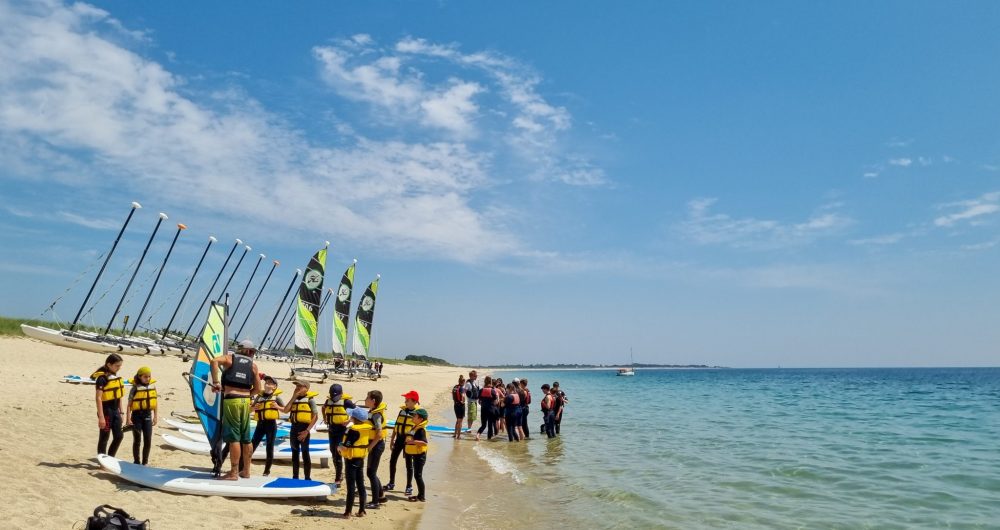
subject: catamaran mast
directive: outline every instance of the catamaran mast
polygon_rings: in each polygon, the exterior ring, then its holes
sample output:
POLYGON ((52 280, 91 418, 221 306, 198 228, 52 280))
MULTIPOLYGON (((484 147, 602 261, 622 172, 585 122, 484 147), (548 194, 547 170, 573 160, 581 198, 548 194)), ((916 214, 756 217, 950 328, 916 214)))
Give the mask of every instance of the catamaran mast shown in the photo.
POLYGON ((284 305, 286 300, 295 284, 298 277, 301 273, 301 269, 296 269, 292 279, 286 291, 278 305, 274 316, 268 326, 259 343, 263 347, 268 335, 275 323, 281 313, 281 309, 284 305))
POLYGON ((276 268, 281 263, 277 260, 273 260, 272 268, 262 285, 250 308, 246 317, 234 337, 239 337, 246 324, 247 324, 258 301, 276 268))
POLYGON ((177 315, 187 295, 212 244, 217 241, 214 236, 210 236, 209 241, 205 248, 197 265, 184 291, 181 296, 177 306, 166 326, 160 340, 165 339, 173 322, 177 315))
POLYGON ((200 313, 201 308, 206 304, 214 288, 229 262, 237 247, 243 244, 242 240, 236 238, 235 243, 206 294, 201 304, 195 308, 194 316, 184 334, 184 340, 188 337, 200 313))
POLYGON ((243 261, 246 255, 253 248, 248 245, 244 247, 244 252, 241 256, 227 281, 216 297, 216 299, 220 299, 226 291, 243 261))
POLYGON ((128 336, 133 336, 153 294, 164 269, 170 257, 181 232, 187 228, 185 224, 179 223, 177 225, 177 230, 164 259, 158 271, 153 283, 138 315, 134 320, 133 327, 128 336))
POLYGON ((259 258, 242 292, 234 310, 230 313, 232 322, 238 312, 238 311, 247 291, 255 276, 263 259, 267 257, 263 254, 259 254, 259 258))
POLYGON ((104 271, 122 236, 128 224, 136 210, 142 208, 138 202, 132 202, 130 211, 102 265, 93 283, 83 301, 69 329, 70 333, 74 330, 87 303, 104 271))
POLYGON ((132 274, 129 281, 126 286, 121 298, 103 334, 106 335, 109 333, 115 319, 121 308, 127 296, 129 290, 137 274, 140 269, 144 259, 159 228, 164 220, 168 218, 167 214, 160 212, 158 220, 150 237, 132 274))
POLYGON ((286 309, 284 314, 280 320, 278 326, 275 330, 275 334, 272 336, 267 349, 273 349, 277 344, 278 338, 283 334, 286 329, 290 319, 294 313, 292 310, 295 307, 296 297, 292 297, 286 309))

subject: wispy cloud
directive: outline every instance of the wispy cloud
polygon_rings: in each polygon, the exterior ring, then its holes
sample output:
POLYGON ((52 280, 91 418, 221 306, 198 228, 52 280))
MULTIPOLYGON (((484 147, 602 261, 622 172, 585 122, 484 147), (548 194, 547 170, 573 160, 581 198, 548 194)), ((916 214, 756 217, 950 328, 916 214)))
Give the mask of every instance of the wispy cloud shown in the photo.
MULTIPOLYGON (((440 46, 413 39, 403 40, 385 54, 374 48, 373 39, 364 35, 313 50, 328 83, 346 97, 401 111, 421 127, 441 131, 440 137, 415 135, 409 140, 383 141, 366 137, 349 124, 339 129, 349 135, 332 146, 316 142, 237 88, 201 94, 163 66, 125 47, 144 35, 127 29, 103 10, 84 4, 64 5, 54 0, 28 4, 0 2, 0 16, 6 26, 0 35, 0 158, 9 178, 44 180, 49 183, 156 196, 168 208, 171 204, 215 211, 238 223, 252 222, 260 229, 283 233, 322 226, 323 236, 358 242, 375 241, 387 252, 475 262, 532 252, 507 226, 508 205, 494 203, 495 165, 509 154, 464 142, 484 130, 476 124, 484 110, 478 98, 490 92, 503 93, 508 130, 524 131, 511 141, 531 171, 571 184, 590 185, 605 183, 603 172, 587 159, 562 150, 558 134, 572 124, 566 109, 547 103, 538 92, 539 77, 524 76, 514 60, 491 53, 460 54, 455 46, 440 46), (453 66, 469 64, 492 74, 493 84, 451 76, 435 84, 408 62, 414 56, 441 57, 453 66)), ((64 213, 63 220, 105 229, 106 223, 64 213)))
POLYGON ((883 235, 857 239, 849 240, 848 243, 853 245, 866 246, 883 246, 895 244, 902 240, 907 235, 902 233, 892 233, 883 235))
POLYGON ((902 167, 908 167, 912 165, 914 161, 910 158, 903 157, 899 158, 889 159, 888 162, 890 165, 902 167))
POLYGON ((774 220, 751 218, 735 218, 727 214, 711 212, 711 208, 718 200, 714 198, 700 198, 688 202, 688 218, 678 226, 680 233, 687 238, 701 245, 726 245, 734 248, 769 249, 806 244, 821 237, 841 232, 846 227, 853 223, 852 219, 837 212, 838 204, 830 205, 820 208, 804 221, 789 223, 785 223, 774 220))
POLYGON ((121 227, 121 222, 115 220, 92 218, 86 217, 70 212, 59 212, 57 216, 71 223, 90 228, 100 230, 111 230, 121 227))
POLYGON ((902 139, 894 137, 887 141, 885 145, 888 147, 898 148, 903 147, 907 147, 913 143, 914 139, 902 139))
POLYGON ((1000 211, 1000 192, 988 192, 975 199, 946 203, 937 208, 944 210, 953 210, 952 212, 938 217, 934 219, 934 225, 941 227, 950 227, 962 222, 968 223, 972 225, 980 224, 983 216, 991 215, 1000 211))

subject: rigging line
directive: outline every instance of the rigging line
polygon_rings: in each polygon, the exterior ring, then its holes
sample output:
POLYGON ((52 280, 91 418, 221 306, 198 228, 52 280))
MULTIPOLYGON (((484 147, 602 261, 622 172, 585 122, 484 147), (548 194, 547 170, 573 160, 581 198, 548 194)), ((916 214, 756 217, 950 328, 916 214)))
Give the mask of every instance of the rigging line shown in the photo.
POLYGON ((139 258, 134 258, 130 264, 126 267, 112 283, 90 307, 88 308, 86 312, 82 314, 80 318, 84 318, 89 315, 99 304, 114 288, 124 277, 129 272, 139 258))
POLYGON ((44 316, 45 313, 53 310, 57 303, 63 299, 90 271, 100 263, 102 258, 105 256, 106 252, 102 252, 88 267, 75 278, 67 289, 50 303, 48 307, 41 312, 39 316, 44 316))
MULTIPOLYGON (((172 299, 189 280, 191 276, 187 276, 182 282, 178 284, 174 289, 144 321, 146 326, 148 326, 153 318, 154 318, 167 302, 171 301, 172 299)), ((144 327, 145 330, 149 328, 144 327)))

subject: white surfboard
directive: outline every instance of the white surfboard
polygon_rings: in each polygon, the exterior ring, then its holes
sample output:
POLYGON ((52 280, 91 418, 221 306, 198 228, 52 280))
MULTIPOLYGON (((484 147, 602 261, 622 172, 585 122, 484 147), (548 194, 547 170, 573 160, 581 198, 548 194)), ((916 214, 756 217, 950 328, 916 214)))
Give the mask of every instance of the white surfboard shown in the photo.
MULTIPOLYGON (((210 445, 207 443, 199 442, 166 434, 160 434, 165 442, 172 447, 196 454, 209 455, 211 451, 210 445)), ((327 459, 332 457, 328 444, 316 445, 310 444, 310 454, 311 458, 327 459)), ((274 447, 274 460, 290 460, 292 457, 292 450, 290 444, 286 442, 274 447)), ((261 460, 266 459, 266 449, 262 444, 253 454, 252 458, 256 460, 261 460)))
MULTIPOLYGON (((60 382, 75 384, 93 385, 97 382, 88 377, 87 378, 77 375, 66 375, 60 379, 60 382)), ((123 386, 131 386, 131 381, 126 378, 123 382, 123 386)))
MULTIPOLYGON (((193 441, 208 444, 209 442, 207 436, 202 432, 179 431, 181 435, 193 441)), ((329 439, 325 437, 320 438, 310 438, 310 446, 318 445, 323 446, 329 446, 329 439)), ((277 448, 280 444, 274 446, 277 448)))
MULTIPOLYGON (((184 433, 194 433, 201 434, 207 441, 207 436, 205 435, 203 426, 199 423, 193 423, 176 420, 168 417, 165 421, 168 425, 184 433)), ((286 425, 279 424, 276 434, 279 438, 290 436, 290 430, 286 425)), ((252 427, 255 425, 252 421, 252 427)))
POLYGON ((137 465, 103 454, 97 457, 103 469, 133 483, 160 490, 176 493, 213 496, 259 498, 324 497, 332 494, 337 486, 314 481, 256 476, 229 481, 215 479, 210 472, 200 472, 185 470, 173 470, 137 465))

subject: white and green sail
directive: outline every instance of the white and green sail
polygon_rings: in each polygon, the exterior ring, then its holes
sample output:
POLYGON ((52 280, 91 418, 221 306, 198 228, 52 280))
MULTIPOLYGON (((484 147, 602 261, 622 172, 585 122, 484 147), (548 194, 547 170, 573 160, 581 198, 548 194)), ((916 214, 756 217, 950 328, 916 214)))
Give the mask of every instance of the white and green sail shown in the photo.
POLYGON ((333 340, 332 342, 333 354, 338 357, 343 357, 347 346, 349 317, 355 270, 357 260, 355 260, 345 271, 336 293, 333 321, 333 340))
POLYGON ((356 315, 354 331, 353 350, 354 355, 363 358, 367 358, 370 350, 374 312, 376 297, 380 275, 377 275, 376 279, 370 283, 363 296, 356 311, 356 315))
POLYGON ((311 355, 315 353, 317 340, 317 325, 324 279, 326 258, 329 242, 326 242, 326 246, 316 252, 309 262, 301 281, 297 299, 294 329, 294 347, 296 352, 311 355))

